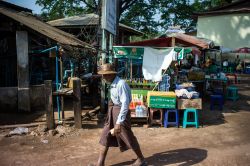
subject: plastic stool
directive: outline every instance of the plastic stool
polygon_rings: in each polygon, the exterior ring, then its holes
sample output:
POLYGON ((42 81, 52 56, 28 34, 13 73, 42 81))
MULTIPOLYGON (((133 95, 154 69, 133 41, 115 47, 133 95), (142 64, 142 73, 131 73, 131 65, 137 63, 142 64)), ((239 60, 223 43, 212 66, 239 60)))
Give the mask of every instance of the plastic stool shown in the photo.
POLYGON ((163 115, 163 109, 154 108, 150 108, 150 116, 149 117, 150 121, 150 125, 157 124, 161 125, 162 127, 163 115), (159 118, 155 118, 154 115, 155 114, 158 112, 160 115, 160 117, 159 118))
POLYGON ((216 95, 210 95, 210 110, 213 110, 214 109, 214 105, 217 104, 219 104, 220 110, 223 110, 223 96, 218 94, 216 95))
POLYGON ((198 110, 193 108, 188 108, 190 109, 185 109, 184 111, 183 124, 183 128, 186 128, 187 125, 195 125, 196 129, 197 128, 199 127, 198 116, 198 110), (188 121, 188 113, 193 113, 194 115, 194 121, 188 121))
POLYGON ((226 73, 227 73, 227 67, 223 67, 223 72, 226 73))
POLYGON ((223 88, 214 88, 213 93, 215 95, 223 95, 223 88))
POLYGON ((248 74, 250 74, 250 67, 246 67, 245 69, 245 73, 248 74))
POLYGON ((226 95, 227 99, 233 99, 231 100, 235 101, 239 98, 238 93, 238 88, 234 86, 229 86, 227 89, 227 94, 226 95))
POLYGON ((233 73, 233 67, 228 67, 228 73, 233 73))
POLYGON ((178 110, 174 109, 172 110, 165 110, 164 115, 164 127, 167 128, 169 124, 170 125, 174 125, 178 127, 179 127, 179 119, 178 110), (171 113, 175 113, 175 121, 171 121, 170 123, 169 118, 169 114, 171 113))

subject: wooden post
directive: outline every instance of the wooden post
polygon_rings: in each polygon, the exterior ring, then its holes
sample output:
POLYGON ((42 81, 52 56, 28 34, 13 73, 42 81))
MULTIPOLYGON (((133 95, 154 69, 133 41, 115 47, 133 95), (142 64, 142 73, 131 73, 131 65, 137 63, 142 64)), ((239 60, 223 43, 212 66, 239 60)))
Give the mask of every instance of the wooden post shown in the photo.
POLYGON ((54 113, 53 108, 52 91, 52 81, 50 80, 46 80, 44 81, 45 87, 44 85, 45 97, 45 102, 46 114, 46 118, 47 128, 49 129, 53 129, 55 128, 54 113))
POLYGON ((171 47, 175 47, 175 37, 172 37, 171 42, 171 47))
POLYGON ((26 31, 16 31, 16 41, 17 61, 17 71, 18 91, 18 110, 21 111, 30 111, 30 97, 29 78, 29 65, 28 46, 28 35, 26 31))
POLYGON ((73 92, 74 96, 73 103, 74 114, 75 128, 82 128, 81 113, 82 115, 81 104, 81 92, 80 87, 81 89, 81 83, 79 78, 75 78, 74 80, 73 78, 73 92))

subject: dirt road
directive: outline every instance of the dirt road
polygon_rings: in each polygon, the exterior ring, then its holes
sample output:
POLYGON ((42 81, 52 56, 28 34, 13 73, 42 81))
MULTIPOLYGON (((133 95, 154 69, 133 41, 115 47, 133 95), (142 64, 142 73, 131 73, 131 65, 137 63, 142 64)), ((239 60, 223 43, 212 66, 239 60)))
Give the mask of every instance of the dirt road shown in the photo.
MULTIPOLYGON (((153 128, 135 127, 132 128, 139 141, 143 152, 149 165, 159 166, 170 165, 204 165, 233 166, 237 165, 242 166, 246 166, 250 165, 250 86, 245 84, 239 87, 240 91, 240 100, 233 102, 226 101, 223 111, 210 111, 208 103, 204 105, 204 109, 200 114, 200 119, 205 124, 198 129, 191 127, 186 129, 173 127, 169 128, 151 127, 153 128)), ((20 136, 4 137, 10 130, 0 130, 0 165, 5 166, 24 165, 22 166, 45 165, 62 166, 66 165, 75 166, 85 166, 91 162, 95 162, 98 156, 98 151, 100 147, 98 144, 101 127, 97 125, 96 121, 84 121, 84 129, 78 130, 71 129, 67 134, 51 136, 47 135, 41 136, 36 136, 28 135, 20 136)), ((120 154, 119 149, 111 148, 107 157, 106 165, 121 166, 131 164, 136 157, 131 150, 120 154)), ((34 128, 29 129, 34 131, 34 128)))

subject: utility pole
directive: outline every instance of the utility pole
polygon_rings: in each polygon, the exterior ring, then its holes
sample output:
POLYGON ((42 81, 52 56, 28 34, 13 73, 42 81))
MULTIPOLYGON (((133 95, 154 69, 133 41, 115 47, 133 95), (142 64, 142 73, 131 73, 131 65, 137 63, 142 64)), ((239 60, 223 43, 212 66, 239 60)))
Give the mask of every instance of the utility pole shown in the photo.
MULTIPOLYGON (((101 51, 102 64, 105 64, 107 60, 106 61, 107 55, 107 36, 109 33, 109 45, 108 52, 110 53, 109 57, 110 56, 112 55, 111 52, 113 44, 113 39, 114 39, 113 35, 115 35, 117 30, 117 12, 116 14, 117 8, 117 1, 119 0, 102 0, 102 17, 101 15, 102 22, 101 20, 102 26, 102 44, 101 51)), ((106 113, 105 107, 106 109, 107 107, 107 103, 105 103, 106 99, 107 94, 106 93, 106 85, 104 81, 102 81, 101 98, 101 116, 106 113)))
MULTIPOLYGON (((106 18, 105 20, 106 14, 106 0, 102 0, 101 2, 102 7, 100 8, 102 9, 101 14, 101 27, 102 35, 101 52, 101 63, 102 65, 106 63, 106 52, 107 42, 106 35, 106 31, 104 27, 104 26, 106 23, 106 18)), ((101 119, 103 118, 105 113, 106 113, 106 102, 105 104, 106 98, 106 85, 104 81, 102 79, 101 81, 101 101, 100 112, 99 116, 101 119)))

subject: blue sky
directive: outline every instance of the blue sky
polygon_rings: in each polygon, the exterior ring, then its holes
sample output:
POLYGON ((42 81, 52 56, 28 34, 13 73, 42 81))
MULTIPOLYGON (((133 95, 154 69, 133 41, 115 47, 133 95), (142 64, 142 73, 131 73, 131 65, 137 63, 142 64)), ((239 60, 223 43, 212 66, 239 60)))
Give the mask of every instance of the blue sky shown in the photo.
POLYGON ((38 14, 41 13, 41 7, 35 4, 36 0, 4 0, 4 1, 20 6, 30 9, 31 9, 34 14, 38 14))

